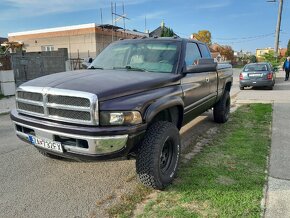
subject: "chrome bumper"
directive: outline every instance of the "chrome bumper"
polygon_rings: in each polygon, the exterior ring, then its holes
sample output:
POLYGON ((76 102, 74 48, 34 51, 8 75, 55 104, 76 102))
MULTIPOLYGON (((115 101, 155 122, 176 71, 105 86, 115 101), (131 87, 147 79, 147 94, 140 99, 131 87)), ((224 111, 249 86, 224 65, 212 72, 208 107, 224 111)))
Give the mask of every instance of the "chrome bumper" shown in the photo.
POLYGON ((29 136, 31 133, 36 137, 44 139, 48 139, 53 141, 57 141, 56 138, 59 137, 63 137, 72 141, 76 141, 80 140, 85 143, 86 146, 79 147, 77 142, 76 145, 70 145, 65 143, 61 143, 64 151, 66 152, 78 154, 83 155, 96 155, 109 154, 124 149, 126 145, 128 139, 128 135, 104 136, 97 136, 97 137, 81 135, 73 134, 69 134, 56 131, 52 131, 39 128, 15 122, 14 121, 15 127, 16 135, 25 141, 29 142, 29 136))

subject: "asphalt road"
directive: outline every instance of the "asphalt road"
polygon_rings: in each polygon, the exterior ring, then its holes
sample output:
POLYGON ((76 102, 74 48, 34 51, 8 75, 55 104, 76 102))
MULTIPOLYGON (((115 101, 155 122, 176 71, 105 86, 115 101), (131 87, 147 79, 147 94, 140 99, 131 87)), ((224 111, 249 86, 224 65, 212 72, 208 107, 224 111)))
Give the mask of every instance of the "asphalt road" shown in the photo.
MULTIPOLYGON (((65 160, 55 160, 44 157, 32 146, 22 142, 15 136, 13 126, 7 114, 0 116, 0 218, 23 217, 87 217, 107 217, 106 209, 111 205, 120 199, 120 196, 132 190, 137 184, 135 172, 135 160, 109 161, 84 163, 65 160)), ((199 136, 204 134, 208 130, 219 125, 212 121, 212 114, 210 110, 181 129, 182 139, 182 144, 186 146, 197 140, 199 136)), ((235 76, 234 83, 231 94, 236 97, 239 92, 238 83, 238 71, 235 71, 235 76)))

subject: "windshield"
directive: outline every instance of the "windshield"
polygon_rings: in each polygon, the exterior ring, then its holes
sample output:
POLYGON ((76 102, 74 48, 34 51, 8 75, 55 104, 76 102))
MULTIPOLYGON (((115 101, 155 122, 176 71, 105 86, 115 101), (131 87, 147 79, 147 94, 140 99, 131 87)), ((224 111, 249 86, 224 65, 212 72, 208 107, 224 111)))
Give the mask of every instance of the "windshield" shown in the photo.
POLYGON ((268 69, 267 65, 265 64, 252 64, 250 65, 246 65, 244 69, 244 72, 255 71, 267 71, 268 69))
POLYGON ((99 54, 89 67, 89 68, 94 69, 120 69, 136 71, 141 71, 160 72, 171 73, 175 71, 178 55, 178 45, 176 42, 168 41, 155 41, 157 42, 148 41, 132 40, 127 42, 125 41, 109 45, 104 51, 99 54))

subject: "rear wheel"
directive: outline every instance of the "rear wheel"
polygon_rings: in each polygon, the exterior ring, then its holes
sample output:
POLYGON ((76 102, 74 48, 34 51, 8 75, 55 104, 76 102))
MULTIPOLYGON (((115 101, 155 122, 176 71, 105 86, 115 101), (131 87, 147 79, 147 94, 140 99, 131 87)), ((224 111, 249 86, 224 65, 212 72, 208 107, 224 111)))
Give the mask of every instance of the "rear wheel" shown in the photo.
POLYGON ((244 90, 244 87, 240 86, 240 90, 244 90))
POLYGON ((213 110, 214 117, 214 121, 218 123, 224 123, 228 120, 230 112, 230 105, 231 103, 229 91, 225 90, 225 91, 222 97, 219 101, 214 107, 214 112, 213 110))
POLYGON ((136 169, 139 180, 146 186, 151 187, 157 189, 163 189, 172 182, 177 172, 180 155, 180 141, 179 132, 176 126, 170 122, 162 121, 158 121, 150 126, 146 133, 146 134, 142 143, 138 150, 136 160, 136 169))

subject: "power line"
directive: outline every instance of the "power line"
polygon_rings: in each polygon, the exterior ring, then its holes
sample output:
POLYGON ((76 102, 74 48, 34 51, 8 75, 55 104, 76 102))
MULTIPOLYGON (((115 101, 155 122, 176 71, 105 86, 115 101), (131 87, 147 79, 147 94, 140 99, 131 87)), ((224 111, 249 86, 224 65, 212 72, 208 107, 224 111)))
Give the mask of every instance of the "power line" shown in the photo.
POLYGON ((216 40, 227 40, 225 41, 234 40, 244 40, 253 39, 257 39, 264 38, 270 36, 272 36, 276 33, 270 33, 266 34, 253 36, 244 37, 228 38, 213 38, 216 40))

